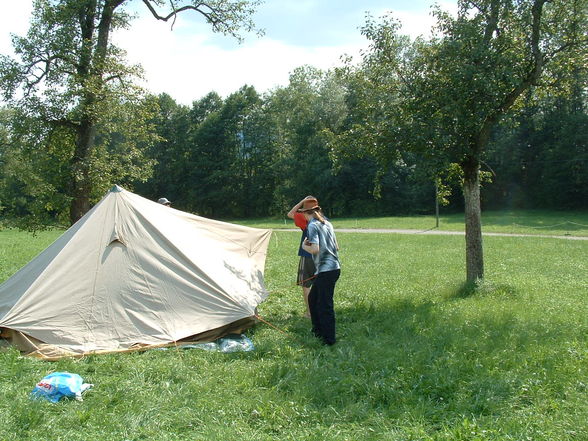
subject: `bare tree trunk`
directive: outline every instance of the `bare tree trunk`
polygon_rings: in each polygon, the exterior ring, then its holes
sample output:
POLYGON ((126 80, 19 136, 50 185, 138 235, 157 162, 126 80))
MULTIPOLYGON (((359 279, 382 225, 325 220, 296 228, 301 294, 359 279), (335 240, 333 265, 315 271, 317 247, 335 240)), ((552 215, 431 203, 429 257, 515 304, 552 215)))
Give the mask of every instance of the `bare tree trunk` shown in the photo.
POLYGON ((89 159, 95 142, 95 123, 90 119, 85 119, 81 123, 77 131, 76 149, 73 157, 71 161, 72 170, 71 187, 71 193, 72 199, 70 209, 70 221, 72 224, 76 222, 90 209, 90 202, 91 188, 89 159))
POLYGON ((481 221, 480 188, 479 161, 472 160, 471 162, 463 166, 464 176, 464 181, 463 188, 465 207, 465 228, 466 250, 466 276, 468 282, 475 282, 484 278, 484 267, 483 250, 481 221))
MULTIPOLYGON (((90 190, 87 179, 81 178, 74 178, 73 182, 72 197, 70 208, 70 223, 73 224, 79 220, 90 208, 89 198, 90 190)), ((80 166, 74 168, 74 173, 81 171, 82 174, 87 174, 87 167, 81 164, 77 164, 80 166)))
POLYGON ((96 48, 93 50, 89 42, 93 41, 96 29, 95 22, 97 11, 97 4, 96 0, 91 0, 81 6, 79 14, 81 33, 84 38, 83 43, 86 47, 82 49, 80 61, 78 65, 78 74, 81 78, 84 86, 94 83, 98 85, 98 89, 85 91, 79 108, 81 120, 77 128, 76 141, 76 148, 71 161, 72 170, 71 187, 70 223, 76 223, 90 208, 90 199, 92 188, 92 183, 90 177, 90 161, 96 138, 96 125, 95 108, 101 90, 104 85, 103 80, 104 64, 108 46, 114 11, 124 0, 109 0, 104 4, 98 25, 98 31, 96 48))

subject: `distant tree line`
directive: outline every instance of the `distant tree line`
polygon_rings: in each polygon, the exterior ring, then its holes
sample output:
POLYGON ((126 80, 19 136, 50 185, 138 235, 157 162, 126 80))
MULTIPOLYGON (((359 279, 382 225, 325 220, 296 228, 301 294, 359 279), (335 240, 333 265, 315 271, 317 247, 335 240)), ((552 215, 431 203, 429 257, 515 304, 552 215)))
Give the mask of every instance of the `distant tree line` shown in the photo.
MULTIPOLYGON (((166 94, 157 97, 160 111, 153 123, 161 140, 148 149, 147 156, 155 162, 152 175, 147 181, 130 183, 138 192, 152 199, 164 196, 173 200, 176 207, 213 217, 240 218, 283 215, 292 204, 308 193, 316 195, 332 216, 369 216, 434 213, 435 184, 422 157, 414 153, 404 153, 383 170, 373 157, 354 158, 334 150, 328 133, 338 133, 349 127, 355 92, 345 76, 335 72, 323 72, 311 67, 301 67, 293 72, 288 85, 261 95, 252 87, 245 86, 224 99, 213 92, 189 106, 179 104, 166 94)), ((535 95, 529 92, 515 115, 503 121, 492 134, 489 149, 483 160, 482 206, 487 209, 543 208, 554 209, 584 209, 588 207, 588 130, 587 81, 586 77, 568 92, 555 89, 553 95, 535 95)), ((463 208, 459 176, 449 172, 444 175, 443 195, 449 211, 457 211, 463 208)))
MULTIPOLYGON (((308 193, 316 195, 331 216, 369 216, 433 213, 436 188, 428 170, 431 166, 416 153, 404 153, 383 169, 374 157, 343 155, 334 148, 330 135, 339 133, 350 126, 357 91, 346 75, 336 71, 324 72, 311 67, 300 67, 293 72, 288 85, 260 95, 252 86, 245 86, 223 99, 214 91, 188 106, 179 104, 167 94, 145 97, 142 103, 124 103, 118 123, 109 127, 123 127, 130 122, 124 115, 137 113, 136 107, 149 110, 146 126, 151 127, 151 141, 140 131, 143 147, 129 152, 125 139, 134 135, 127 130, 111 133, 95 161, 103 165, 96 171, 102 184, 92 196, 96 202, 112 184, 117 183, 153 200, 163 196, 173 201, 176 208, 218 218, 239 218, 281 216, 295 202, 308 193)), ((487 209, 523 208, 584 209, 588 207, 588 129, 587 76, 576 73, 576 86, 547 95, 528 93, 515 115, 501 122, 493 134, 483 164, 486 178, 481 191, 482 206, 487 209)), ((39 219, 39 213, 46 212, 45 223, 59 218, 66 223, 68 168, 59 161, 62 132, 55 130, 43 138, 26 124, 31 122, 16 109, 3 108, 0 114, 0 207, 3 218, 39 219), (37 136, 45 141, 46 148, 32 150, 28 143, 37 136)), ((441 198, 446 199, 446 210, 457 211, 463 208, 458 176, 446 173, 441 198)))
MULTIPOLYGON (((116 9, 125 2, 100 1, 96 14, 85 0, 57 0, 37 7, 28 37, 14 39, 22 63, 0 56, 0 85, 9 104, 0 109, 0 218, 28 228, 74 221, 115 183, 155 200, 165 195, 177 208, 216 218, 281 216, 304 195, 315 194, 330 216, 374 216, 433 212, 436 198, 452 211, 462 210, 464 173, 472 144, 475 151, 473 171, 482 175, 481 206, 487 209, 516 208, 582 209, 588 207, 588 80, 586 46, 584 0, 552 3, 540 17, 545 1, 533 0, 513 16, 509 2, 486 0, 475 5, 460 0, 460 15, 454 18, 437 10, 439 39, 409 41, 398 34, 396 22, 368 20, 362 32, 373 44, 360 61, 326 72, 307 65, 292 71, 288 85, 262 93, 247 85, 224 98, 212 92, 186 107, 165 94, 153 97, 133 84, 139 68, 125 66, 124 55, 113 46, 104 54, 104 41, 94 34, 98 67, 85 67, 87 50, 83 36, 114 16, 119 27, 130 19, 116 9), (38 26, 68 35, 79 32, 79 38, 57 39, 55 44, 40 37, 38 26), (468 136, 480 126, 489 146, 478 151, 468 136), (510 101, 492 113, 491 100, 504 94, 510 101), (518 87, 518 75, 539 59, 542 71, 533 68, 518 87), (526 54, 522 49, 527 29, 536 41, 526 54), (543 42, 533 20, 545 27, 544 34, 551 37, 543 42), (94 28, 88 20, 78 21, 86 14, 97 19, 94 28), (517 95, 509 99, 509 87, 514 87, 517 95)), ((246 2, 235 2, 235 23, 246 23, 249 12, 239 15, 246 2)))
POLYGON ((174 201, 174 206, 208 216, 227 218, 282 216, 293 204, 309 193, 316 195, 329 214, 336 216, 352 215, 356 216, 430 212, 435 198, 433 182, 421 178, 416 161, 412 163, 399 162, 382 172, 373 158, 338 158, 327 134, 339 132, 347 119, 347 87, 345 79, 335 72, 324 72, 308 66, 295 69, 288 85, 261 95, 251 86, 245 86, 223 99, 213 92, 189 106, 177 104, 169 95, 159 95, 158 100, 161 111, 154 123, 161 140, 148 149, 148 156, 156 161, 151 178, 145 182, 131 184, 138 192, 153 199, 164 196, 174 201))

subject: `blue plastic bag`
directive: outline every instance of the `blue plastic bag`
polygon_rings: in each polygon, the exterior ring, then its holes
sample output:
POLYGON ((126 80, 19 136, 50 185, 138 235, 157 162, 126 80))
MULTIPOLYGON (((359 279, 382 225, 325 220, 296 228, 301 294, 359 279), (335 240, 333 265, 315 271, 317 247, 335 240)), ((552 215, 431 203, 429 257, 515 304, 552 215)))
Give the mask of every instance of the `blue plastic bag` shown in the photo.
POLYGON ((244 335, 231 335, 226 337, 221 338, 217 341, 221 352, 236 352, 245 351, 245 352, 254 350, 254 346, 252 341, 244 335))
POLYGON ((253 351, 254 347, 253 343, 249 338, 244 335, 233 334, 220 338, 213 342, 201 343, 197 343, 180 346, 185 349, 191 349, 196 348, 208 351, 223 352, 227 353, 230 352, 253 351))
POLYGON ((43 378, 35 387, 31 393, 31 398, 36 399, 46 399, 54 403, 58 402, 61 398, 66 397, 74 398, 79 401, 82 401, 82 393, 93 385, 84 383, 81 375, 64 372, 54 372, 43 378))

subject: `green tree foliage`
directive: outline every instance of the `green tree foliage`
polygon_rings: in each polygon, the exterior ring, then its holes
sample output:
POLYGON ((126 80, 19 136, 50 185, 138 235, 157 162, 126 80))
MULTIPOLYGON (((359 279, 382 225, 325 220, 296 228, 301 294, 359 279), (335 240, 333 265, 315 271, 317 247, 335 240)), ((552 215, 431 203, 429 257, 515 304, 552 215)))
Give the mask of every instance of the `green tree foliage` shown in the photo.
POLYGON ((385 196, 378 200, 372 198, 373 182, 378 168, 373 160, 342 160, 333 165, 325 130, 337 131, 344 120, 347 110, 344 100, 344 86, 339 75, 304 66, 292 73, 290 84, 261 96, 251 87, 246 86, 223 100, 214 92, 193 103, 191 110, 177 104, 168 96, 159 96, 161 115, 155 120, 161 140, 150 151, 158 162, 153 178, 144 184, 137 184, 144 194, 154 199, 164 195, 173 200, 176 207, 209 216, 240 217, 282 215, 306 193, 320 194, 321 203, 331 215, 361 215, 414 210, 413 199, 417 193, 407 177, 408 166, 388 173, 382 180, 385 196))
POLYGON ((198 212, 207 215, 240 217, 244 215, 244 206, 251 196, 248 192, 247 170, 249 166, 251 141, 247 136, 250 116, 262 102, 254 88, 245 86, 229 96, 217 111, 210 112, 194 132, 190 139, 192 143, 189 162, 192 165, 185 178, 190 187, 186 190, 187 199, 194 203, 198 212))
POLYGON ((61 214, 69 206, 69 199, 59 194, 58 189, 66 185, 69 173, 68 167, 64 165, 63 158, 70 153, 63 150, 63 145, 71 141, 66 130, 57 127, 46 132, 39 130, 45 128, 14 109, 4 121, 8 131, 7 141, 1 145, 2 162, 0 168, 2 179, 0 186, 3 195, 2 214, 12 223, 23 228, 36 229, 56 222, 61 223, 65 220, 61 214))
POLYGON ((178 202, 180 207, 186 203, 180 198, 184 190, 182 187, 187 168, 186 160, 189 153, 189 146, 188 137, 191 130, 191 119, 189 107, 177 104, 173 98, 166 94, 162 94, 155 98, 159 110, 152 120, 159 139, 147 148, 146 155, 154 161, 153 174, 151 178, 144 182, 137 182, 132 185, 139 193, 156 200, 162 197, 166 197, 174 202, 174 207, 178 202))
POLYGON ((265 216, 271 213, 276 187, 280 181, 280 175, 275 158, 278 157, 279 145, 275 142, 277 129, 273 124, 267 109, 267 103, 259 96, 252 106, 248 107, 248 112, 242 123, 242 131, 239 135, 240 146, 238 150, 242 185, 242 201, 243 205, 242 214, 247 217, 254 217, 265 216))
MULTIPOLYGON (((115 181, 154 200, 165 195, 177 208, 217 218, 281 216, 305 194, 316 194, 329 216, 393 215, 403 213, 433 213, 435 180, 441 184, 439 198, 449 201, 449 210, 464 210, 465 201, 451 196, 449 190, 463 188, 467 166, 479 161, 473 175, 492 174, 492 181, 482 185, 481 202, 485 207, 586 208, 588 186, 587 131, 588 51, 581 45, 584 2, 573 0, 566 9, 556 0, 542 6, 541 76, 515 99, 509 110, 491 107, 512 88, 537 58, 524 48, 532 33, 533 1, 508 2, 481 0, 477 2, 460 2, 460 15, 454 18, 437 11, 440 26, 434 39, 412 41, 398 34, 398 22, 368 20, 363 32, 373 43, 358 65, 348 63, 342 70, 325 72, 306 65, 292 72, 289 84, 262 95, 247 85, 224 99, 214 91, 187 106, 176 103, 169 95, 147 96, 131 84, 137 69, 123 66, 127 73, 119 78, 109 76, 97 99, 92 152, 85 160, 91 189, 87 200, 94 202, 115 181), (485 138, 472 130, 496 119, 483 149, 472 142, 485 138), (498 21, 486 47, 482 37, 498 11, 498 21)), ((34 88, 0 112, 0 216, 19 219, 21 226, 69 222, 78 138, 83 90, 71 79, 55 85, 47 94, 34 88)), ((20 65, 3 58, 4 85, 11 86, 10 74, 18 75, 20 65)), ((82 5, 81 0, 39 2, 55 13, 54 5, 82 5)), ((124 55, 112 48, 111 66, 124 55)), ((128 19, 116 9, 117 25, 128 19)), ((174 18, 154 11, 157 19, 174 18)), ((147 2, 162 8, 165 2, 147 2)))
MULTIPOLYGON (((10 218, 16 226, 33 230, 55 224, 66 225, 70 223, 69 214, 71 199, 67 192, 72 180, 71 158, 74 153, 75 133, 60 125, 47 125, 19 110, 13 110, 6 121, 7 141, 0 146, 1 155, 4 159, 0 165, 3 178, 0 184, 5 200, 2 209, 3 216, 10 218)), ((137 102, 122 102, 118 99, 111 102, 108 120, 104 118, 96 128, 96 142, 88 161, 91 166, 89 179, 92 184, 90 200, 96 201, 102 197, 106 189, 113 181, 129 187, 135 181, 144 179, 154 161, 142 153, 157 137, 151 124, 147 122, 147 117, 156 111, 153 100, 142 99, 137 102)))
POLYGON ((467 280, 473 282, 484 277, 484 267, 481 228, 480 183, 480 167, 487 150, 492 132, 502 118, 512 110, 523 93, 532 87, 541 85, 546 64, 571 65, 585 49, 588 43, 577 29, 585 29, 587 24, 588 4, 585 0, 547 2, 543 0, 513 2, 500 0, 460 1, 457 18, 438 12, 439 26, 442 37, 432 43, 424 79, 417 88, 426 93, 415 101, 414 113, 420 114, 420 125, 431 124, 439 132, 440 138, 449 141, 447 153, 462 169, 466 227, 466 260, 467 280))
POLYGON ((193 103, 191 108, 179 105, 168 95, 159 96, 161 112, 155 123, 162 140, 151 149, 151 153, 158 161, 153 178, 144 184, 137 186, 148 196, 155 199, 163 195, 174 201, 174 206, 208 216, 235 217, 267 215, 272 199, 275 182, 273 175, 274 144, 272 134, 274 129, 266 114, 262 97, 251 86, 245 86, 224 100, 214 92, 193 103))
POLYGON ((588 6, 585 0, 560 1, 530 0, 513 2, 505 0, 490 0, 470 1, 458 1, 458 13, 455 17, 437 10, 437 35, 428 41, 419 40, 410 44, 397 33, 398 24, 389 18, 379 23, 369 21, 363 32, 372 42, 371 50, 365 57, 365 82, 374 81, 377 94, 371 94, 366 111, 374 121, 371 127, 362 129, 357 143, 377 145, 376 151, 387 158, 397 156, 399 149, 407 149, 425 155, 436 164, 458 164, 462 175, 466 224, 466 260, 467 280, 472 283, 484 276, 481 224, 480 193, 480 167, 486 154, 492 132, 503 117, 512 111, 519 97, 532 87, 539 86, 547 64, 572 66, 586 50, 586 37, 580 30, 586 28, 588 6))
POLYGON ((492 185, 486 185, 482 192, 482 200, 487 207, 570 209, 583 209, 587 206, 588 196, 588 133, 585 129, 588 123, 588 115, 586 111, 586 98, 579 102, 576 96, 568 97, 559 95, 527 100, 521 112, 498 129, 489 147, 487 162, 495 172, 492 185))
POLYGON ((547 112, 541 118, 536 145, 541 152, 534 163, 527 164, 535 171, 533 181, 529 183, 528 192, 532 204, 549 208, 585 209, 588 202, 588 130, 588 115, 583 112, 577 112, 561 103, 561 108, 547 112))
MULTIPOLYGON (((410 76, 420 75, 421 69, 417 63, 413 63, 415 50, 409 39, 395 34, 399 24, 392 22, 381 28, 370 18, 363 33, 374 39, 386 42, 388 50, 387 61, 397 63, 396 70, 390 69, 390 65, 382 62, 378 51, 365 53, 361 64, 357 65, 350 59, 338 73, 345 85, 345 99, 347 114, 338 132, 326 131, 336 165, 344 173, 350 169, 364 170, 363 176, 369 176, 370 182, 361 183, 373 186, 367 193, 372 201, 378 201, 377 212, 385 214, 430 211, 434 201, 433 182, 444 166, 435 163, 429 158, 406 149, 408 144, 419 145, 417 139, 426 139, 423 133, 413 131, 410 118, 405 116, 405 108, 399 105, 402 99, 401 88, 407 83, 410 76), (398 38, 393 41, 389 38, 393 35, 398 38)), ((358 176, 353 176, 352 180, 359 183, 358 176)))
POLYGON ((280 152, 276 159, 280 176, 280 180, 275 193, 275 209, 286 213, 292 204, 305 195, 310 194, 321 195, 321 204, 332 207, 341 189, 337 187, 330 159, 328 142, 323 133, 325 129, 337 130, 346 113, 343 90, 333 73, 326 73, 310 66, 305 66, 296 69, 291 75, 289 85, 274 91, 270 97, 268 106, 278 128, 276 142, 280 152))
MULTIPOLYGON (((26 37, 13 37, 13 43, 19 62, 3 56, 0 60, 0 81, 6 97, 16 107, 20 108, 31 123, 45 126, 44 134, 68 132, 62 139, 68 141, 59 157, 68 162, 70 170, 67 186, 55 189, 71 200, 69 215, 72 222, 80 218, 90 207, 96 190, 112 184, 108 180, 129 169, 128 178, 136 178, 137 173, 149 176, 150 161, 140 161, 148 122, 152 116, 145 106, 131 117, 123 115, 118 109, 130 106, 136 110, 137 102, 149 103, 133 83, 140 74, 140 69, 126 64, 123 51, 111 43, 112 31, 130 26, 130 18, 124 9, 131 0, 35 0, 30 29, 26 37), (125 127, 139 130, 139 141, 135 145, 132 137, 124 136, 125 127)), ((206 3, 191 1, 166 2, 159 0, 144 0, 143 4, 155 19, 167 21, 186 11, 198 12, 218 32, 238 37, 239 29, 251 30, 254 26, 250 18, 258 1, 226 0, 212 0, 206 3)), ((47 148, 50 140, 44 139, 35 149, 47 148)))

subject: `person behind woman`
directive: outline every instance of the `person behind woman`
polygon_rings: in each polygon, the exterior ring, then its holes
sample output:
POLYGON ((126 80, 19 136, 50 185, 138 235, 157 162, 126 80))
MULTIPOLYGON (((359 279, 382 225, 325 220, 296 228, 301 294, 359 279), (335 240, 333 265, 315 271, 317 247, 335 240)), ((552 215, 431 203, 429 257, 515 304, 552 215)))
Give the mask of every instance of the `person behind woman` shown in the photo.
POLYGON ((295 224, 302 230, 302 234, 298 254, 300 256, 297 277, 297 285, 302 287, 304 302, 306 311, 304 316, 310 319, 310 312, 308 302, 308 297, 315 275, 315 265, 311 254, 302 249, 302 244, 307 236, 307 229, 308 221, 302 213, 297 210, 303 208, 310 208, 319 204, 315 197, 309 195, 293 206, 291 210, 287 213, 287 217, 293 219, 295 224))
POLYGON ((335 315, 333 302, 335 285, 340 276, 340 263, 338 255, 338 246, 334 230, 331 224, 323 215, 319 204, 312 207, 299 209, 308 221, 308 236, 303 243, 303 249, 313 255, 317 276, 314 281, 309 294, 309 303, 312 325, 312 332, 327 345, 332 345, 336 343, 335 322, 335 315))
POLYGON ((164 197, 160 198, 159 198, 157 202, 160 204, 170 207, 171 205, 171 201, 164 197))

